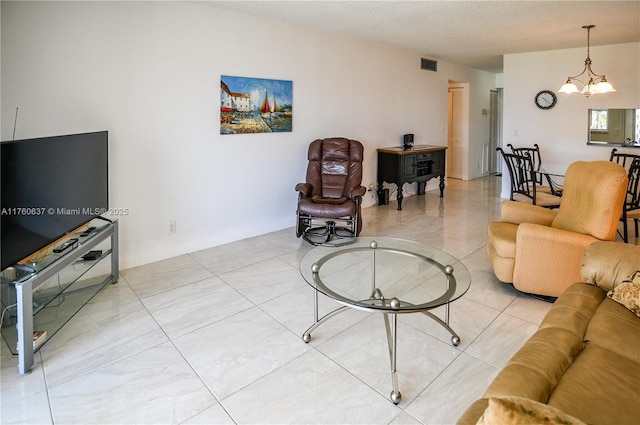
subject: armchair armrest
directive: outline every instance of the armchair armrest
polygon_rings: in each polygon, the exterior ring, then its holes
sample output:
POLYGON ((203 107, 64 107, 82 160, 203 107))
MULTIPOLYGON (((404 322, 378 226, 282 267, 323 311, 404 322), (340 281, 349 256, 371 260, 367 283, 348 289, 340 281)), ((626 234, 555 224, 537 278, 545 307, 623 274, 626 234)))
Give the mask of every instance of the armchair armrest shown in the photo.
POLYGON ((573 284, 581 281, 580 268, 583 254, 587 246, 599 240, 589 235, 585 235, 547 226, 528 223, 518 225, 517 236, 517 253, 515 262, 513 279, 514 285, 519 291, 557 297, 573 284))
POLYGON ((301 197, 307 197, 311 196, 312 190, 312 186, 308 183, 299 183, 295 186, 295 190, 299 192, 301 197))
POLYGON ((550 226, 557 213, 556 211, 538 206, 507 200, 502 203, 501 210, 501 221, 503 221, 515 224, 528 223, 541 224, 539 225, 550 226))

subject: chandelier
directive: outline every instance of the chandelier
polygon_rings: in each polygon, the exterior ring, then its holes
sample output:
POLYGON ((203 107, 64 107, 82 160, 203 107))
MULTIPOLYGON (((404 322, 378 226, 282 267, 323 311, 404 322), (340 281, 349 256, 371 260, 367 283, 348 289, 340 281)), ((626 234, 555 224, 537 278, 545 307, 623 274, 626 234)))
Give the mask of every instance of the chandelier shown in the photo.
POLYGON ((563 93, 581 93, 588 97, 592 94, 614 92, 616 91, 611 84, 606 80, 605 75, 599 75, 594 73, 591 68, 592 62, 590 56, 590 30, 596 25, 586 25, 581 27, 587 30, 587 57, 585 61, 585 65, 583 71, 579 74, 568 78, 565 84, 563 84, 559 91, 563 93), (580 83, 581 89, 576 86, 576 83, 580 83), (587 81, 586 83, 581 80, 580 77, 587 81))

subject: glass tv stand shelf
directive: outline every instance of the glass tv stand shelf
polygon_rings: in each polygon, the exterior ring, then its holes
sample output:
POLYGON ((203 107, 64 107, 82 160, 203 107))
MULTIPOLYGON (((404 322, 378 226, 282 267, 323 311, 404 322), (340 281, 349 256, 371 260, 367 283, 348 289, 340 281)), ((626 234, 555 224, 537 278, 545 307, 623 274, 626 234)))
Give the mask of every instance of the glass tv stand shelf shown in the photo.
POLYGON ((33 335, 34 331, 46 331, 45 343, 109 282, 113 283, 117 282, 119 273, 118 254, 118 222, 99 217, 80 228, 75 230, 16 266, 3 270, 0 276, 1 305, 3 313, 1 333, 11 352, 18 357, 18 370, 20 374, 27 374, 34 365, 34 354, 43 344, 34 347, 33 335), (62 252, 55 252, 57 247, 70 242, 70 246, 62 252), (93 255, 90 260, 86 257, 91 251, 93 255))

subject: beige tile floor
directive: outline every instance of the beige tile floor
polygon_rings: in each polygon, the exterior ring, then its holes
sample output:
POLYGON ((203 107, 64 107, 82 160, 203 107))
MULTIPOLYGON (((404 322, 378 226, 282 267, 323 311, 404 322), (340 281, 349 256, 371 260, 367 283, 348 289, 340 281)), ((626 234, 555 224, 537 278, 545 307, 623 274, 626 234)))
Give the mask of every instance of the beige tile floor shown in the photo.
MULTIPOLYGON (((313 320, 312 291, 300 276, 296 266, 309 247, 296 237, 292 228, 122 271, 119 283, 106 287, 36 354, 36 364, 28 376, 17 375, 17 358, 1 343, 1 423, 48 424, 308 424, 452 424, 481 393, 513 353, 534 331, 551 305, 520 293, 495 279, 485 255, 487 223, 499 216, 499 178, 491 176, 473 181, 448 180, 443 200, 436 191, 404 199, 402 212, 395 205, 365 208, 363 236, 386 235, 428 243, 463 260, 472 274, 472 286, 465 296, 451 305, 451 323, 462 339, 458 347, 451 346, 449 333, 422 315, 402 315, 399 323, 398 370, 402 401, 396 406, 389 401, 390 383, 388 350, 381 316, 352 309, 329 320, 316 331, 308 345, 300 337, 313 320)), ((321 311, 327 312, 336 304, 322 298, 321 311)))

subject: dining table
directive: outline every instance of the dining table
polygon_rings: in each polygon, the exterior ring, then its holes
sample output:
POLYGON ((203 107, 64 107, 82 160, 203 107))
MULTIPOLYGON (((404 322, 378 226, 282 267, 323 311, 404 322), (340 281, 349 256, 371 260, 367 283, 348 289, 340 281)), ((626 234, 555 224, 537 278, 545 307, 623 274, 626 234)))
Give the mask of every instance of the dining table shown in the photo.
POLYGON ((538 182, 547 183, 551 189, 551 193, 554 195, 561 196, 563 188, 565 175, 567 170, 571 164, 570 162, 548 162, 540 164, 539 168, 533 171, 536 175, 538 182))
POLYGON ((557 177, 564 177, 568 168, 572 164, 568 162, 549 162, 540 164, 539 170, 536 172, 546 175, 557 177))

